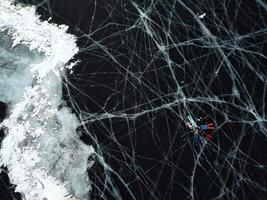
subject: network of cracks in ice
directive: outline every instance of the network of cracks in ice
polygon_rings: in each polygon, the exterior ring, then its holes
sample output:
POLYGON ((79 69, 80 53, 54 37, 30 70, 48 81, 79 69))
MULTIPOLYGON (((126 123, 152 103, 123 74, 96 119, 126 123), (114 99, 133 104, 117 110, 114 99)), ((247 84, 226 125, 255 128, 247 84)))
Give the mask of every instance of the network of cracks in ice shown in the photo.
MULTIPOLYGON (((162 1, 146 1, 146 3, 136 3, 132 1, 127 6, 105 2, 103 7, 109 14, 101 25, 90 33, 83 31, 82 22, 89 24, 87 16, 82 16, 88 12, 77 11, 79 19, 75 23, 79 26, 71 28, 79 37, 82 49, 79 53, 83 60, 66 82, 68 98, 83 121, 85 134, 93 141, 99 154, 103 156, 110 166, 106 165, 101 172, 102 166, 96 165, 93 184, 93 196, 104 199, 123 199, 124 195, 129 199, 176 199, 180 197, 192 199, 225 199, 240 199, 250 198, 263 199, 266 192, 266 104, 267 74, 265 66, 266 58, 262 49, 266 43, 266 28, 263 27, 262 12, 245 12, 244 17, 261 21, 245 28, 243 32, 234 28, 240 24, 254 24, 249 20, 242 20, 237 9, 224 8, 224 0, 218 3, 219 10, 214 9, 207 2, 197 8, 193 2, 174 1, 172 5, 162 1), (212 134, 215 139, 211 142, 204 140, 197 146, 192 144, 185 124, 188 114, 198 117, 205 115, 217 126, 212 134), (240 21, 235 18, 235 14, 240 21)), ((39 8, 45 7, 44 11, 52 15, 57 6, 47 8, 42 4, 39 8)), ((244 8, 240 0, 236 8, 244 8)), ((260 10, 265 5, 259 0, 260 10)), ((90 6, 98 5, 98 1, 94 1, 90 6)), ((66 4, 59 3, 63 8, 66 4)))

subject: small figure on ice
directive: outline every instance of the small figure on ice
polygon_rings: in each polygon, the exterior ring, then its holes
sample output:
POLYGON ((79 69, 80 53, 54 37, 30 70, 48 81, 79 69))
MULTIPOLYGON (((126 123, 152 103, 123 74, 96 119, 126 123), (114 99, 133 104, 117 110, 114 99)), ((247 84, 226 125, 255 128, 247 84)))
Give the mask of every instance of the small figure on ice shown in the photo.
POLYGON ((213 138, 211 134, 211 130, 212 132, 215 128, 213 122, 209 123, 206 121, 206 117, 202 118, 202 117, 194 119, 190 114, 188 117, 187 115, 188 122, 186 123, 187 127, 191 130, 191 133, 193 133, 193 143, 195 144, 199 144, 200 140, 200 137, 204 137, 206 140, 211 141, 213 138))

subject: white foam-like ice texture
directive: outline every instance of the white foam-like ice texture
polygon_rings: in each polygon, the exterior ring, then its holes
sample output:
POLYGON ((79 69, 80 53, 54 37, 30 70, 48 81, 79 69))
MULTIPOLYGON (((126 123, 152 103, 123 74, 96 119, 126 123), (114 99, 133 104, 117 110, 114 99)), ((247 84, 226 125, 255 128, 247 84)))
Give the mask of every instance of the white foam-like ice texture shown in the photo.
POLYGON ((79 138, 76 132, 79 122, 69 108, 64 106, 62 98, 62 76, 64 69, 73 66, 67 62, 78 52, 74 36, 66 33, 67 27, 55 25, 45 21, 41 21, 35 12, 35 8, 15 5, 9 0, 1 0, 0 9, 0 61, 0 100, 10 105, 8 116, 0 125, 5 128, 6 136, 2 143, 0 155, 0 164, 7 166, 11 182, 16 185, 16 191, 20 192, 25 200, 62 200, 77 199, 84 200, 89 198, 90 182, 87 171, 89 164, 88 157, 95 152, 92 147, 84 144, 79 138))

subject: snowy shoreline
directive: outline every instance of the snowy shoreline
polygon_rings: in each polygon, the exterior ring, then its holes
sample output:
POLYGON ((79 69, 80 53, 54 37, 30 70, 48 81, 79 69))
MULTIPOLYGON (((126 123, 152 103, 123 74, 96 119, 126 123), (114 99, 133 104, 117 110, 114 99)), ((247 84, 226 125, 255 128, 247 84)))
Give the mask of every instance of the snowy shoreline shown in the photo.
MULTIPOLYGON (((88 164, 87 159, 94 151, 92 147, 84 144, 76 133, 76 129, 79 125, 79 121, 69 108, 64 107, 58 108, 63 104, 62 95, 62 74, 66 68, 71 68, 74 64, 67 64, 69 61, 78 51, 75 37, 66 33, 67 27, 63 25, 59 26, 51 24, 46 21, 42 22, 36 14, 34 7, 23 7, 19 5, 12 5, 10 1, 2 0, 0 7, 0 32, 8 34, 12 41, 12 46, 3 48, 0 43, 0 48, 3 58, 7 59, 6 63, 13 66, 0 72, 0 100, 11 105, 8 118, 3 121, 0 126, 5 128, 6 132, 6 136, 2 143, 2 147, 0 153, 0 161, 1 165, 7 166, 11 182, 17 186, 16 191, 21 193, 24 198, 28 200, 47 199, 56 200, 78 199, 83 200, 88 199, 91 188, 87 172, 88 164), (29 66, 28 61, 31 61, 31 54, 24 52, 25 47, 29 47, 29 52, 36 51, 35 60, 29 66)), ((3 67, 0 62, 0 67, 3 67)))

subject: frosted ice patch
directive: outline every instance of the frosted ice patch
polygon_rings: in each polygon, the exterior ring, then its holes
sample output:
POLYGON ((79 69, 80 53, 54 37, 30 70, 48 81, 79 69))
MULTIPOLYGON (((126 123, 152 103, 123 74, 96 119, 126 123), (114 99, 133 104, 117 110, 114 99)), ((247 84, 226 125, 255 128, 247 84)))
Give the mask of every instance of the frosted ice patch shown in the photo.
POLYGON ((12 5, 9 0, 1 0, 0 9, 0 69, 0 100, 10 105, 9 117, 3 121, 0 126, 5 127, 6 136, 2 143, 0 154, 0 164, 7 166, 11 182, 17 186, 16 191, 20 192, 25 200, 62 200, 77 199, 84 200, 89 198, 89 193, 91 188, 89 178, 87 173, 89 156, 94 153, 93 148, 84 144, 76 133, 76 128, 80 125, 75 115, 66 107, 59 108, 62 103, 62 82, 61 75, 66 68, 71 69, 76 63, 66 64, 78 51, 75 37, 66 33, 67 27, 63 25, 59 26, 45 22, 40 21, 33 7, 24 7, 12 5))
POLYGON ((206 16, 206 13, 204 13, 198 16, 201 20, 202 19, 206 16))

